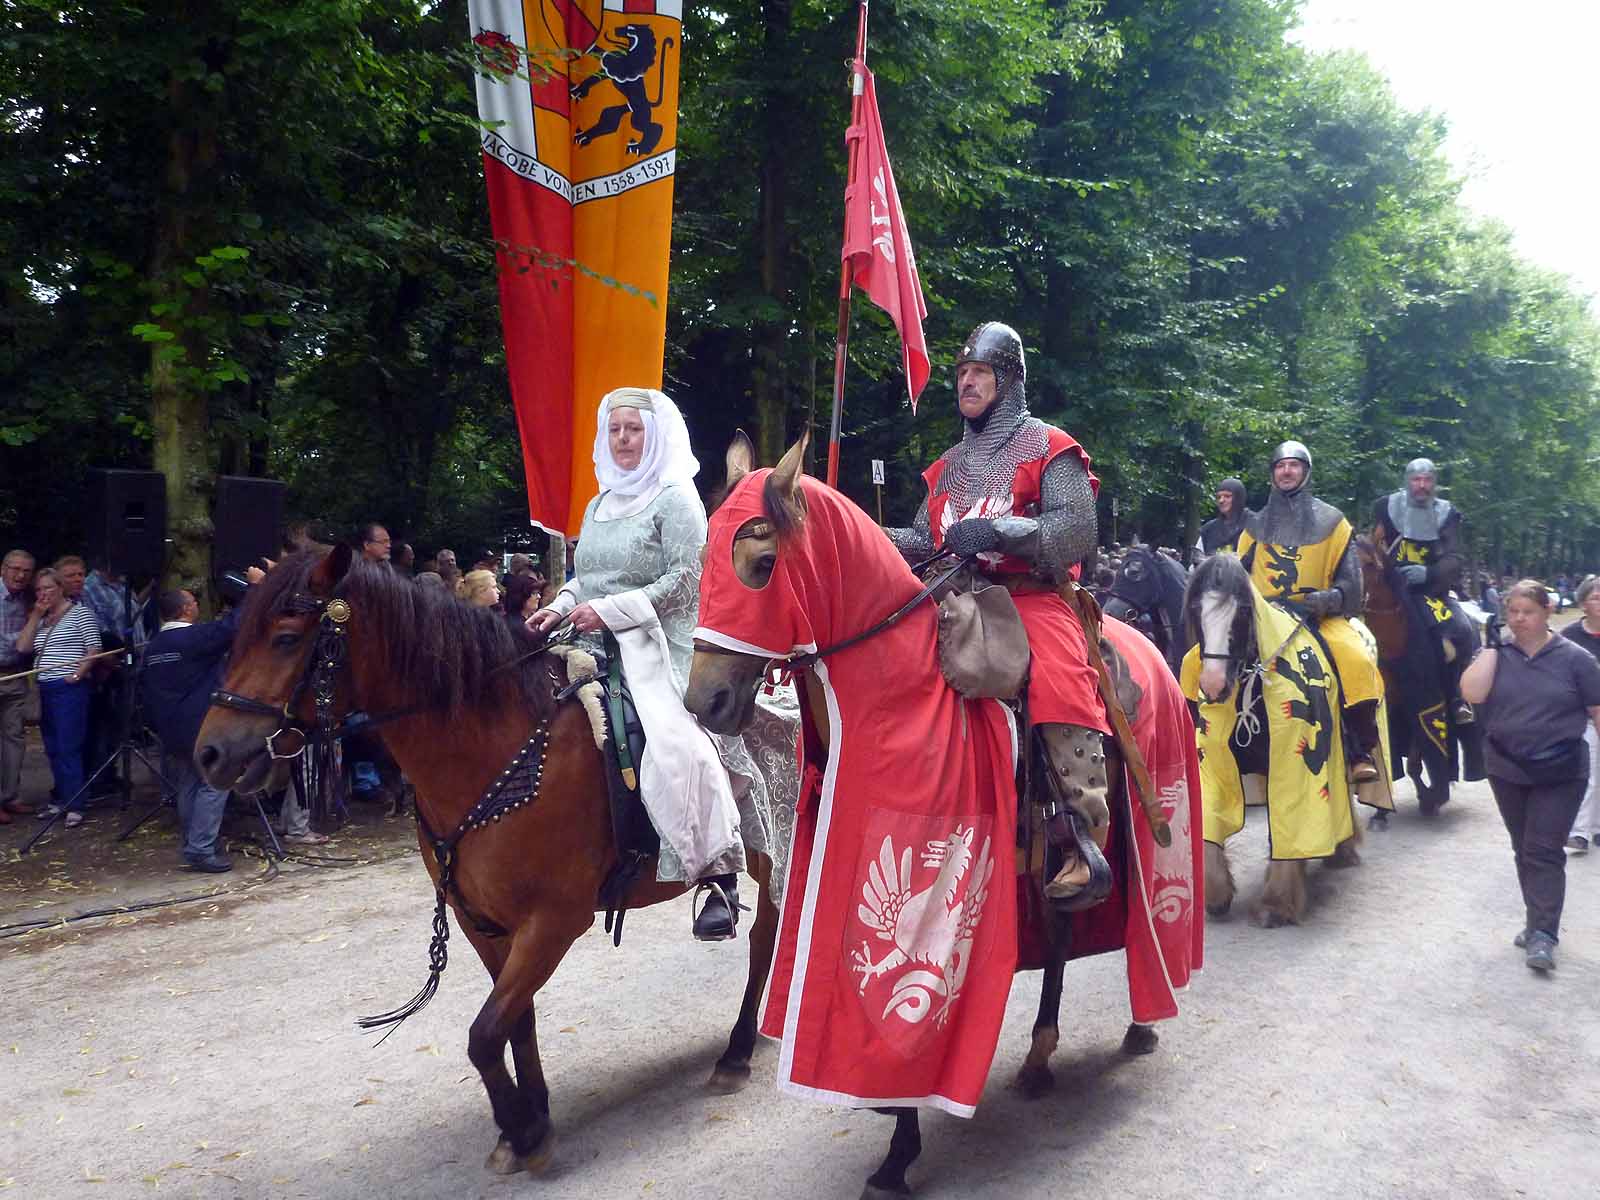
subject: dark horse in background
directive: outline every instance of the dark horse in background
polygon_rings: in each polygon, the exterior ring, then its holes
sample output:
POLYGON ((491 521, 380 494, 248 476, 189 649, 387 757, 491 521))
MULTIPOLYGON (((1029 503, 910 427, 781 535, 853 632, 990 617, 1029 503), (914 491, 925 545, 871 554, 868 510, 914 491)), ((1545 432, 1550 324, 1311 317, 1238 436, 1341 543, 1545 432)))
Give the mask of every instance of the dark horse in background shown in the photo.
MULTIPOLYGON (((197 764, 211 785, 248 792, 274 786, 288 758, 360 710, 413 784, 422 855, 438 898, 428 984, 410 1004, 362 1024, 390 1027, 428 1002, 447 961, 445 901, 494 982, 468 1034, 468 1053, 486 1088, 500 1136, 485 1165, 499 1174, 542 1170, 552 1159, 554 1135, 536 1036, 534 998, 575 941, 593 924, 599 892, 618 860, 601 751, 582 702, 561 692, 568 680, 562 660, 496 614, 415 584, 387 568, 355 563, 343 544, 321 558, 312 550, 285 558, 249 596, 226 677, 197 738, 197 764), (515 1078, 504 1060, 509 1042, 515 1078)), ((770 968, 778 913, 768 890, 772 861, 750 850, 747 861, 761 888, 750 935, 748 977, 738 1021, 708 1084, 716 1091, 735 1092, 748 1083, 758 1004, 770 968)), ((684 894, 683 885, 657 883, 655 860, 647 858, 620 907, 642 907, 684 894)))
POLYGON ((1113 584, 1102 603, 1103 612, 1139 629, 1160 649, 1169 667, 1176 676, 1191 643, 1184 613, 1184 599, 1188 576, 1182 565, 1173 559, 1146 546, 1136 545, 1127 550, 1113 584))
MULTIPOLYGON (((1432 817, 1449 799, 1452 780, 1484 778, 1481 741, 1476 725, 1458 726, 1451 711, 1450 666, 1447 657, 1455 649, 1432 634, 1421 607, 1426 602, 1405 586, 1392 553, 1364 535, 1354 543, 1363 576, 1364 603, 1363 618, 1376 639, 1388 705, 1392 762, 1413 780, 1422 816, 1432 817)), ((1368 822, 1373 829, 1386 828, 1388 815, 1379 809, 1368 822)))

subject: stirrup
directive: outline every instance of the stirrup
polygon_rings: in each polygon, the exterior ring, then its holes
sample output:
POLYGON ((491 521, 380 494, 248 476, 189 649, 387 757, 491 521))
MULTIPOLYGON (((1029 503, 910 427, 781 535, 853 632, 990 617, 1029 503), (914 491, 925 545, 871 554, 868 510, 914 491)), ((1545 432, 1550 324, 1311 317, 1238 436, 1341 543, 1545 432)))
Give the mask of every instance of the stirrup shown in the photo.
POLYGON ((1375 762, 1371 756, 1353 759, 1350 764, 1348 774, 1349 781, 1358 785, 1376 781, 1381 778, 1381 774, 1375 762))
POLYGON ((750 911, 739 902, 736 879, 727 890, 714 877, 698 881, 694 898, 691 903, 693 937, 701 941, 718 941, 735 939, 739 911, 750 911), (721 907, 727 915, 725 920, 707 919, 712 912, 714 898, 721 901, 721 907), (706 902, 698 913, 694 913, 694 905, 702 893, 707 893, 706 902))
POLYGON ((1068 853, 1076 851, 1076 858, 1064 864, 1054 877, 1044 885, 1043 894, 1059 912, 1077 912, 1097 905, 1109 895, 1113 881, 1111 868, 1102 851, 1089 833, 1083 817, 1069 810, 1066 814, 1072 838, 1063 848, 1068 853))
POLYGON ((1474 724, 1476 720, 1475 712, 1470 704, 1463 699, 1458 698, 1454 702, 1452 715, 1454 723, 1458 726, 1474 724))

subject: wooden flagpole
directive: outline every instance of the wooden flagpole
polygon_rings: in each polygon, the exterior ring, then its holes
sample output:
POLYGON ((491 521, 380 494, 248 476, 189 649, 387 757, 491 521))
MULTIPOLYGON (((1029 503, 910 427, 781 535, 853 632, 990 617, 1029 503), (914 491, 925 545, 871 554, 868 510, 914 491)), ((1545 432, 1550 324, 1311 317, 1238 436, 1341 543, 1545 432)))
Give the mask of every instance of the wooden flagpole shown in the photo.
MULTIPOLYGON (((844 261, 841 268, 841 282, 837 324, 833 398, 826 481, 830 487, 837 487, 846 359, 848 342, 852 291, 850 263, 844 261)), ((867 42, 868 0, 858 0, 858 36, 856 53, 851 72, 852 101, 851 106, 851 128, 860 124, 864 81, 860 70, 866 64, 867 42)), ((855 182, 855 173, 861 142, 859 138, 851 143, 847 172, 847 191, 855 182)))

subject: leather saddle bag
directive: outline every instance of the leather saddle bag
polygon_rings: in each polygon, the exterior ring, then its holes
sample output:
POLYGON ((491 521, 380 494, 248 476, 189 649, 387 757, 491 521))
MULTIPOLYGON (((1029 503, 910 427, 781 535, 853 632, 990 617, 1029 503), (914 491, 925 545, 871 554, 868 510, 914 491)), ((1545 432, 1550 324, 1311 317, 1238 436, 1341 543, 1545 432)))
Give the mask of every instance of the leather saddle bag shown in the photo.
POLYGON ((938 654, 941 671, 949 685, 967 698, 1014 699, 1020 695, 1027 680, 1031 654, 1024 625, 1011 594, 1004 587, 978 585, 972 590, 948 593, 939 603, 938 628, 938 654))

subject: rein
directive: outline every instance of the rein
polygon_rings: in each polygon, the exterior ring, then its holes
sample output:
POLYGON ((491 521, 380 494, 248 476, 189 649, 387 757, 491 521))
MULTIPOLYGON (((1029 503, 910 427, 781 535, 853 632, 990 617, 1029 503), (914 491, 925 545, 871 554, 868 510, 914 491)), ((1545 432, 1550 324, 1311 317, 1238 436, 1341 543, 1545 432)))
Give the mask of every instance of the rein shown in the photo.
MULTIPOLYGON (((971 558, 962 558, 955 565, 923 587, 919 592, 898 609, 866 630, 827 647, 797 655, 772 657, 766 660, 761 674, 771 684, 777 684, 794 670, 807 668, 821 659, 863 642, 885 631, 903 619, 959 573, 971 565, 971 558), (772 677, 775 669, 781 671, 781 679, 772 677)), ((714 644, 696 641, 696 651, 715 655, 742 656, 744 652, 714 644)), ((951 555, 951 551, 943 551, 911 568, 919 572, 951 555)))
MULTIPOLYGON (((315 778, 331 766, 333 745, 349 734, 368 730, 418 713, 425 707, 419 703, 373 715, 355 709, 339 720, 333 712, 339 674, 348 663, 347 627, 354 613, 349 600, 339 596, 324 598, 297 592, 285 604, 285 612, 318 615, 318 629, 312 653, 290 696, 281 706, 222 689, 212 692, 209 706, 278 718, 279 724, 265 739, 269 757, 280 761, 301 757, 308 747, 316 747, 315 778), (312 729, 294 717, 294 712, 309 689, 317 712, 312 729), (299 734, 301 743, 292 753, 281 753, 275 743, 286 733, 299 734)), ((548 750, 551 717, 545 717, 502 771, 449 833, 440 837, 429 826, 419 804, 414 808, 420 831, 428 843, 437 866, 436 903, 429 949, 429 977, 416 995, 393 1011, 357 1020, 363 1030, 389 1027, 379 1045, 407 1018, 422 1010, 432 1000, 448 962, 449 928, 446 905, 453 898, 460 913, 485 937, 503 937, 507 931, 472 910, 455 879, 459 843, 471 832, 494 823, 537 800, 548 750)), ((576 636, 576 628, 564 621, 532 649, 494 668, 493 674, 509 670, 576 636)))
MULTIPOLYGON (((821 659, 863 642, 885 631, 903 619, 963 570, 971 565, 972 559, 961 558, 947 571, 935 578, 897 610, 866 630, 827 647, 788 658, 785 662, 790 669, 809 667, 821 659)), ((953 553, 945 551, 915 566, 914 571, 921 571, 953 553)))

